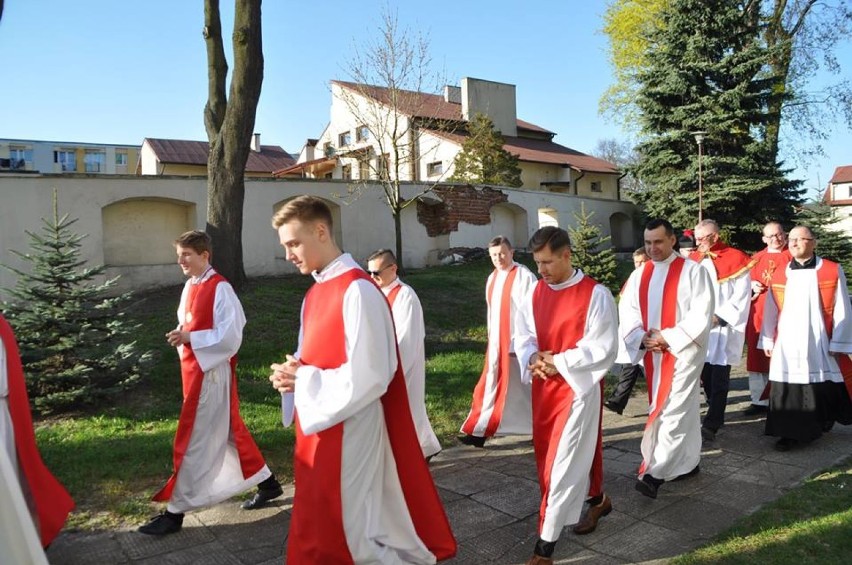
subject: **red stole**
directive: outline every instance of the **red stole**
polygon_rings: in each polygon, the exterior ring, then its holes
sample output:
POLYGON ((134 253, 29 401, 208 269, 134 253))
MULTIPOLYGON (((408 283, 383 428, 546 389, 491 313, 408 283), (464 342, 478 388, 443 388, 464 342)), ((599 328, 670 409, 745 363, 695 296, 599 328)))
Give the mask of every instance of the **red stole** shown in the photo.
MULTIPOLYGON (((839 282, 839 264, 822 258, 822 264, 816 271, 823 320, 826 333, 829 339, 833 336, 833 312, 837 294, 837 289, 839 282)), ((783 310, 787 277, 786 268, 777 270, 771 281, 771 291, 778 307, 779 321, 783 310)), ((852 361, 847 354, 840 354, 836 359, 848 393, 852 398, 852 361)))
MULTIPOLYGON (((747 358, 747 370, 751 372, 768 373, 770 360, 762 350, 758 349, 757 345, 762 324, 764 307, 768 292, 764 292, 751 302, 748 322, 746 328, 745 339, 748 353, 747 358)), ((784 270, 791 259, 789 250, 785 249, 779 253, 770 253, 765 249, 752 256, 751 263, 751 280, 760 282, 769 289, 773 275, 779 270, 784 270)))
MULTIPOLYGON (((539 280, 533 292, 533 313, 539 350, 559 353, 574 348, 584 334, 589 305, 596 282, 588 276, 584 276, 579 282, 561 290, 553 290, 544 280, 539 280)), ((540 509, 539 530, 543 524, 550 485, 550 476, 560 437, 569 418, 575 392, 561 375, 545 379, 533 378, 532 390, 533 441, 542 499, 540 509)))
MULTIPOLYGON (((344 422, 317 433, 308 435, 303 432, 296 413, 296 444, 294 458, 294 477, 297 484, 288 538, 287 561, 296 565, 328 563, 341 564, 353 562, 346 542, 342 519, 341 466, 344 422)), ((398 360, 397 370, 381 400, 389 439, 406 504, 417 534, 439 561, 450 558, 456 554, 456 543, 421 450, 410 411, 403 372, 398 360)), ((353 269, 325 282, 314 284, 307 293, 304 304, 301 363, 324 369, 336 368, 347 362, 343 316, 343 298, 348 287, 360 279, 372 282, 361 269, 353 269)))
MULTIPOLYGON (((654 410, 649 415, 646 425, 646 430, 658 418, 671 391, 676 357, 667 349, 661 354, 662 359, 660 363, 660 381, 657 390, 652 390, 654 370, 654 353, 648 350, 644 357, 644 363, 649 389, 649 402, 654 402, 654 410)), ((680 276, 686 260, 678 256, 670 263, 662 291, 662 302, 660 326, 660 330, 674 327, 677 322, 677 299, 680 276)), ((655 266, 653 262, 647 262, 643 268, 641 275, 639 293, 640 308, 645 331, 649 331, 648 313, 649 309, 648 302, 649 298, 650 282, 655 266)), ((644 473, 648 462, 643 460, 639 470, 640 475, 644 473)))
POLYGON ((19 351, 12 329, 2 315, 0 315, 0 334, 6 353, 6 366, 9 391, 8 405, 13 427, 17 457, 22 481, 26 481, 38 518, 37 526, 43 548, 51 543, 63 526, 68 514, 74 507, 74 503, 67 491, 51 473, 44 464, 36 444, 30 408, 19 351))
MULTIPOLYGON (((171 497, 184 456, 189 446, 200 397, 204 374, 199 365, 192 350, 191 344, 187 343, 183 347, 181 358, 181 370, 183 393, 184 397, 174 442, 173 459, 174 472, 162 489, 153 496, 154 501, 168 501, 171 497)), ((236 368, 237 360, 235 356, 230 359, 231 373, 230 400, 230 432, 238 452, 243 477, 247 479, 261 470, 265 464, 263 457, 240 416, 236 377, 236 368)), ((190 284, 186 304, 186 318, 181 330, 190 332, 212 329, 216 287, 226 280, 221 274, 215 273, 206 280, 197 284, 190 284)))
POLYGON ((710 257, 712 261, 717 274, 717 282, 720 284, 738 276, 751 268, 750 259, 746 254, 720 241, 715 244, 706 252, 697 251, 697 249, 690 254, 689 258, 699 263, 706 257, 710 257))
POLYGON ((388 293, 386 297, 389 304, 392 308, 399 293, 402 287, 401 283, 395 287, 388 293))
MULTIPOLYGON (((501 295, 499 328, 498 361, 496 384, 497 388, 493 410, 485 430, 483 437, 492 437, 496 432, 501 421, 509 385, 510 373, 510 362, 509 353, 511 337, 511 293, 514 281, 518 272, 517 266, 513 266, 504 282, 501 295)), ((490 363, 489 352, 490 346, 486 350, 484 366, 479 380, 474 390, 471 410, 461 429, 465 434, 472 435, 482 412, 490 363)), ((498 272, 496 269, 487 289, 486 297, 489 313, 492 303, 494 285, 498 272)))

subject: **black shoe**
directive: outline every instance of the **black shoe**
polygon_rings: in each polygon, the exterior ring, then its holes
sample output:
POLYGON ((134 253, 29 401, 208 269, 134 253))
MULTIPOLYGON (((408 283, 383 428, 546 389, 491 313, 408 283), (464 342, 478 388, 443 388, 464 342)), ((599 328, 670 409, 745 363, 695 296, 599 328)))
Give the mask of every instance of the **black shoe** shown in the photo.
POLYGON ((647 474, 642 477, 642 479, 637 481, 635 485, 635 489, 645 496, 655 499, 657 498, 657 494, 659 487, 666 481, 659 479, 647 474))
POLYGON ((700 471, 699 465, 695 465, 697 466, 688 472, 681 475, 671 480, 673 481, 677 481, 689 478, 698 474, 700 471))
POLYGON ((786 452, 788 451, 798 444, 797 440, 791 438, 787 438, 781 437, 776 443, 774 447, 777 451, 782 452, 786 452))
POLYGON ((279 485, 276 480, 277 487, 260 489, 258 490, 251 499, 245 501, 241 506, 242 509, 251 510, 262 508, 271 500, 283 495, 283 490, 280 484, 279 485))
POLYGON ((754 416, 766 414, 768 411, 768 407, 761 405, 752 404, 743 411, 743 415, 748 416, 754 416))
POLYGON ((458 436, 458 441, 462 444, 479 448, 485 447, 484 446, 486 439, 485 437, 481 437, 470 435, 464 435, 462 436, 458 436))
POLYGON ((148 535, 152 535, 161 536, 179 532, 182 528, 184 514, 177 514, 166 511, 161 514, 152 518, 149 522, 138 528, 138 532, 148 535))
POLYGON ((618 404, 612 401, 608 400, 604 403, 604 407, 613 412, 619 414, 617 415, 622 415, 623 411, 623 408, 620 408, 618 404))
POLYGON ((706 427, 702 426, 701 429, 701 436, 704 441, 714 441, 716 436, 717 432, 710 429, 706 427))

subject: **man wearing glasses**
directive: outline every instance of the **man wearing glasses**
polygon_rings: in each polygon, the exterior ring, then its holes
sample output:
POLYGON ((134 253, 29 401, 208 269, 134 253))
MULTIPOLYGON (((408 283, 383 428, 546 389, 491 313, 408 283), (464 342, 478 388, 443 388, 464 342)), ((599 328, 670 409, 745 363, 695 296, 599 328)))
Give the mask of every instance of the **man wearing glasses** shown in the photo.
POLYGON ((798 445, 813 441, 832 428, 835 422, 847 425, 852 424, 852 403, 849 398, 852 387, 852 317, 845 275, 840 265, 815 255, 816 239, 809 227, 799 226, 791 231, 789 240, 791 259, 786 268, 775 270, 765 304, 759 345, 771 359, 769 369, 770 388, 768 413, 765 434, 779 438, 775 446, 778 451, 787 451, 798 445))
POLYGON ((397 341, 405 379, 410 407, 420 446, 427 461, 436 454, 441 451, 441 447, 428 419, 425 402, 425 327, 422 306, 414 290, 399 279, 397 262, 394 253, 387 249, 379 249, 368 258, 367 273, 380 288, 390 304, 395 327, 397 341))
POLYGON ((719 429, 723 425, 729 389, 731 365, 739 365, 741 360, 751 296, 751 280, 749 276, 749 257, 744 253, 729 246, 721 241, 718 224, 713 220, 707 219, 700 222, 695 228, 696 249, 689 258, 700 263, 707 271, 712 281, 715 295, 715 305, 706 358, 701 376, 708 407, 701 429, 701 436, 706 441, 713 441, 719 429))
POLYGON ((751 405, 743 412, 747 416, 753 416, 765 413, 768 409, 768 399, 764 394, 768 381, 769 359, 757 346, 763 317, 764 307, 770 282, 775 272, 784 269, 790 260, 790 254, 787 248, 787 239, 782 225, 777 222, 769 222, 764 227, 762 233, 766 248, 754 254, 751 260, 751 304, 746 332, 747 360, 747 369, 749 376, 749 387, 751 398, 751 405))

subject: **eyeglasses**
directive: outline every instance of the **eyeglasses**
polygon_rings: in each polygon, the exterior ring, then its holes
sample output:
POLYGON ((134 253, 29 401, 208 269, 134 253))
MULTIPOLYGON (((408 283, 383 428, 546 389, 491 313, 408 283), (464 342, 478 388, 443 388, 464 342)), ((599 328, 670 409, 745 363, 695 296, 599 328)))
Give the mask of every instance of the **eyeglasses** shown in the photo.
POLYGON ((380 273, 394 265, 390 264, 385 266, 378 270, 367 270, 366 272, 372 277, 376 277, 380 276, 380 273))
POLYGON ((804 242, 811 241, 812 241, 816 238, 791 238, 787 241, 794 244, 800 241, 804 242))
POLYGON ((703 241, 717 234, 713 233, 710 233, 703 236, 696 236, 695 238, 697 242, 703 241))
POLYGON ((784 233, 776 233, 774 234, 768 235, 764 235, 763 238, 766 239, 773 239, 782 240, 784 237, 784 233))

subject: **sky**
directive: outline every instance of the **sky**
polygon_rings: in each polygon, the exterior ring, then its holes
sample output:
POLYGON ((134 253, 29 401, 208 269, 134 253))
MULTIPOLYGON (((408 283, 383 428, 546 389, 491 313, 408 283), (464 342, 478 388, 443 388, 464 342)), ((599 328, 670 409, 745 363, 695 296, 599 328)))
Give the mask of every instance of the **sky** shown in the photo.
MULTIPOLYGON (((458 85, 463 76, 516 84, 517 117, 558 133, 555 142, 590 154, 601 138, 627 139, 630 133, 597 111, 600 97, 613 81, 607 57, 607 37, 600 32, 605 0, 431 0, 427 2, 375 0, 310 2, 287 0, 267 0, 263 4, 264 81, 255 126, 264 144, 279 145, 297 154, 307 138, 318 137, 329 120, 330 100, 329 80, 350 78, 344 70, 354 48, 376 38, 382 10, 396 11, 400 26, 427 38, 435 71, 444 73, 448 83, 458 85)), ((140 145, 145 137, 206 140, 202 114, 207 92, 202 0, 148 0, 134 3, 100 0, 70 3, 65 0, 7 0, 0 26, 0 48, 5 66, 0 76, 0 137, 8 138, 140 145)), ((825 144, 826 155, 803 165, 788 153, 787 162, 798 167, 791 174, 812 191, 825 186, 837 166, 852 164, 852 131, 839 122, 825 144)), ((843 71, 852 74, 852 39, 847 39, 837 52, 843 71)), ((221 1, 226 44, 231 40, 233 2, 221 1)), ((835 79, 821 74, 815 84, 835 79)))

